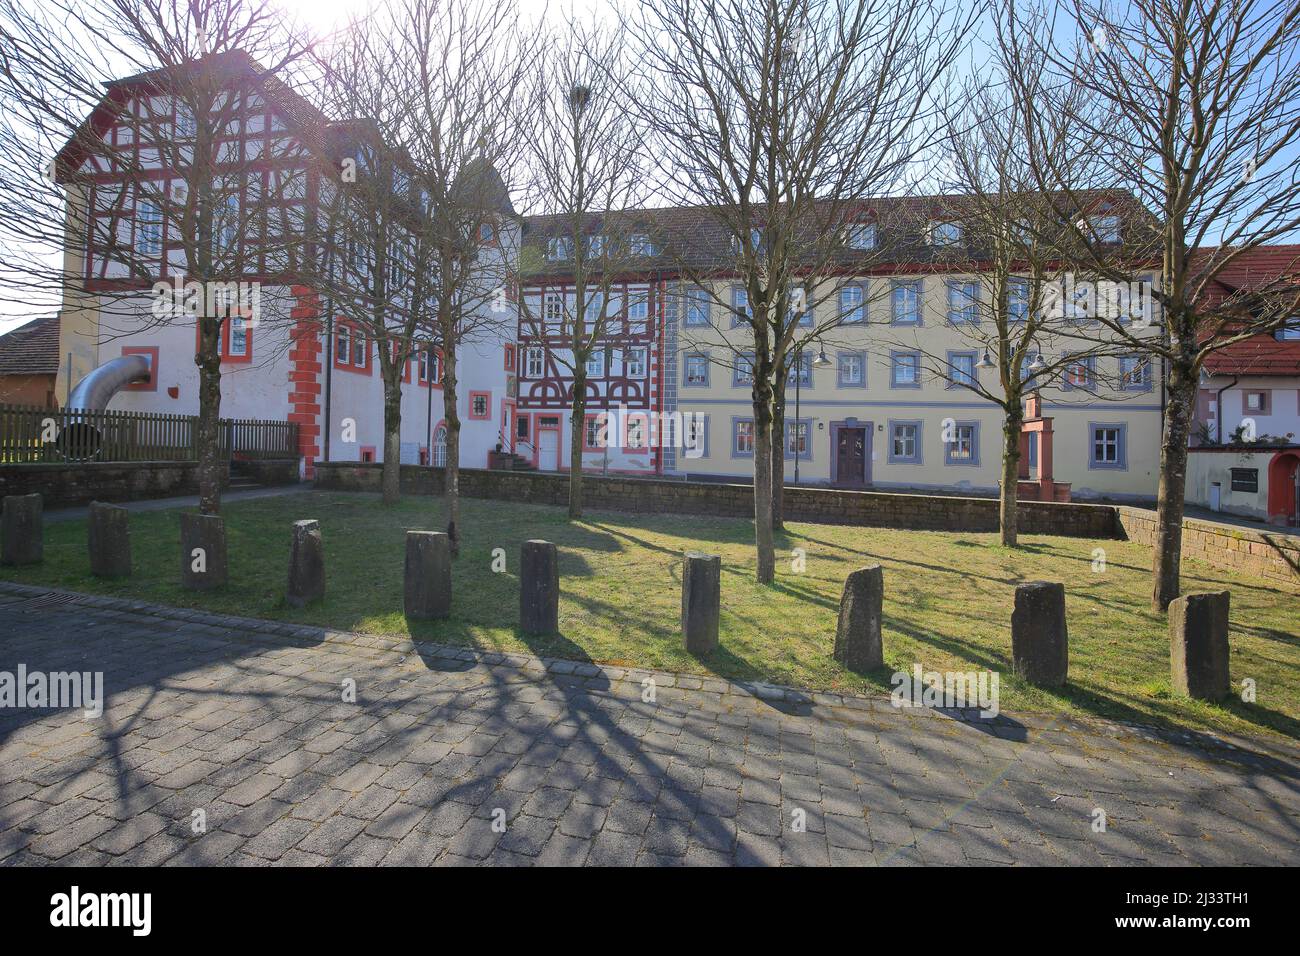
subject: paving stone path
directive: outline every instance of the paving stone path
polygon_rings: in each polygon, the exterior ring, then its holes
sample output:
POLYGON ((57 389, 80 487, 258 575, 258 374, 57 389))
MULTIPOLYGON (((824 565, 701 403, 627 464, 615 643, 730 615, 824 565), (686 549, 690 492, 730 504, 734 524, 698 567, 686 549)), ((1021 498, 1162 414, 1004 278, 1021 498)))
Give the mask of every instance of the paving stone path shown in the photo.
POLYGON ((103 671, 108 704, 101 719, 66 710, 0 710, 0 865, 87 864, 565 864, 1300 864, 1300 751, 1282 746, 1046 718, 1001 717, 990 723, 891 708, 887 700, 801 694, 776 688, 512 655, 483 653, 175 610, 0 583, 0 671, 103 671), (1094 832, 1095 809, 1105 811, 1106 831, 1094 832), (341 699, 348 681, 355 681, 356 703, 341 699))

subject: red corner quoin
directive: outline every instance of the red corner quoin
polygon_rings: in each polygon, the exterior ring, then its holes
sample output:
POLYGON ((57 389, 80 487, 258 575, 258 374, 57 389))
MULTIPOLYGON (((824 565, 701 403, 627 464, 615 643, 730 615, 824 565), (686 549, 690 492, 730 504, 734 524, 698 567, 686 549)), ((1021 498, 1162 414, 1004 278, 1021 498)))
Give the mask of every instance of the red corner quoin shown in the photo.
POLYGON ((298 424, 298 449, 303 461, 304 478, 314 478, 314 460, 320 453, 321 386, 319 381, 322 368, 320 357, 322 348, 317 331, 317 320, 320 314, 319 296, 307 286, 294 286, 292 290, 297 303, 290 312, 290 318, 295 320, 291 333, 289 385, 289 401, 291 409, 287 420, 298 424))

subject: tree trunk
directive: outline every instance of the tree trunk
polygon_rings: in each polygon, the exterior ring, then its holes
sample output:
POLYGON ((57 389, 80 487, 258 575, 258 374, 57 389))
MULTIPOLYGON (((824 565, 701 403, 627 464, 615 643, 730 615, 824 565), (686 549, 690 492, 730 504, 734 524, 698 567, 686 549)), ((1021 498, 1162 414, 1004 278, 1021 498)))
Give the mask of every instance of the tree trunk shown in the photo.
POLYGON ((199 406, 196 435, 198 464, 199 510, 202 515, 219 515, 221 506, 221 481, 224 462, 221 454, 220 415, 221 396, 219 347, 221 332, 220 319, 203 318, 199 353, 195 359, 199 372, 199 406))
POLYGON ((1161 463, 1158 490, 1156 539, 1154 544, 1152 610, 1166 612, 1169 603, 1179 596, 1181 550, 1190 421, 1195 393, 1195 374, 1191 364, 1171 364, 1168 388, 1168 399, 1162 436, 1161 463))
POLYGON ((459 467, 459 434, 462 426, 458 413, 458 384, 456 368, 457 355, 454 337, 447 336, 444 331, 443 371, 444 426, 446 430, 446 455, 444 475, 444 493, 448 520, 447 529, 451 554, 454 558, 459 552, 460 528, 459 467))
POLYGON ((586 397, 585 392, 585 363, 575 359, 574 395, 571 422, 571 438, 568 515, 570 519, 580 518, 583 513, 583 477, 582 463, 584 442, 586 397))
POLYGON ((381 483, 382 495, 382 503, 386 505, 396 504, 400 499, 400 439, 401 409, 400 368, 394 366, 391 376, 398 381, 389 382, 386 374, 384 384, 384 452, 381 483))
POLYGON ((785 422, 787 373, 785 363, 781 361, 776 368, 772 396, 771 457, 772 491, 772 529, 778 531, 783 529, 784 505, 785 451, 785 422))
POLYGON ((772 438, 771 405, 767 395, 760 400, 756 397, 753 404, 754 422, 754 506, 755 510, 756 580, 761 584, 770 584, 774 579, 775 558, 772 519, 772 438))
POLYGON ((1023 411, 1018 397, 1004 417, 1004 439, 999 519, 1001 545, 1015 549, 1018 545, 1018 490, 1021 434, 1023 421, 1023 411))

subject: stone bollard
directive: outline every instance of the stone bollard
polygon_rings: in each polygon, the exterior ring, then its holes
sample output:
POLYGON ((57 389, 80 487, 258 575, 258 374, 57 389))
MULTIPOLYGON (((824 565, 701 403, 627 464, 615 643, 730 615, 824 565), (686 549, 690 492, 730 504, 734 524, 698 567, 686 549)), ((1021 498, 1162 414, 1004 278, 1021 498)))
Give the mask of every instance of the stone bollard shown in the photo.
POLYGON ((1172 679, 1174 691, 1195 699, 1217 701, 1230 692, 1228 631, 1229 627, 1230 591, 1191 593, 1175 599, 1168 607, 1172 679))
POLYGON ((224 586, 228 579, 227 544, 222 516, 193 513, 181 513, 181 582, 183 587, 194 590, 210 590, 224 586))
POLYGON ((850 670, 863 672, 884 667, 881 630, 883 597, 883 569, 879 564, 873 564, 852 572, 845 581, 841 601, 833 654, 834 659, 850 670))
POLYGON ((97 501, 89 505, 88 541, 91 573, 97 577, 114 578, 131 576, 132 562, 129 529, 129 512, 125 508, 97 501))
POLYGON ((1016 586, 1011 626, 1012 657, 1015 673, 1033 685, 1046 687, 1062 686, 1066 681, 1068 665, 1068 644, 1063 583, 1030 582, 1016 586))
POLYGON ((407 618, 424 619, 446 618, 450 615, 452 590, 450 537, 446 532, 408 531, 406 535, 404 574, 404 611, 407 618))
POLYGON ((543 540, 528 540, 523 545, 521 554, 520 577, 520 628, 525 634, 539 635, 558 633, 558 611, 559 583, 556 545, 543 540))
POLYGON ((292 607, 302 607, 316 600, 323 598, 325 590, 325 573, 323 543, 318 520, 299 520, 293 524, 287 600, 292 607))
POLYGON ((3 511, 0 520, 0 563, 8 565, 22 565, 38 563, 43 560, 43 500, 41 495, 36 493, 20 496, 5 496, 3 500, 3 511))
POLYGON ((682 579, 682 600, 681 623, 684 647, 687 652, 700 657, 709 653, 718 645, 720 602, 720 556, 693 551, 685 552, 682 579))

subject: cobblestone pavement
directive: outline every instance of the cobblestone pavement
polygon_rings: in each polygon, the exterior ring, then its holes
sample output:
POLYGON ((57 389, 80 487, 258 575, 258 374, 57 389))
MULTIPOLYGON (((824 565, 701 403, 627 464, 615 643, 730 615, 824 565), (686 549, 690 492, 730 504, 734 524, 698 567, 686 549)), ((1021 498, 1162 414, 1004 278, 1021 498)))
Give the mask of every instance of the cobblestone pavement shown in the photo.
POLYGON ((892 708, 887 701, 800 694, 770 687, 429 646, 167 609, 0 584, 0 671, 103 670, 108 705, 102 718, 85 720, 80 711, 0 710, 0 860, 5 864, 934 864, 1267 864, 1300 862, 1300 750, 1045 718, 1002 717, 991 724, 892 708), (655 678, 655 703, 642 700, 648 676, 655 678), (1093 830, 1095 808, 1105 810, 1105 832, 1093 830), (348 680, 355 681, 356 703, 341 700, 348 680))

